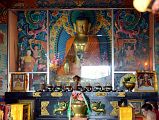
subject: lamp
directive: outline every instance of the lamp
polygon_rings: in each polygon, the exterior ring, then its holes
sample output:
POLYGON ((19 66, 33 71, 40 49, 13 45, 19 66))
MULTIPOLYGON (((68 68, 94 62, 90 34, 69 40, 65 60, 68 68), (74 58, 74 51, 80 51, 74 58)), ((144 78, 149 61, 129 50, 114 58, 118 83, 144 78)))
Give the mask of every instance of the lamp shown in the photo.
POLYGON ((134 8, 140 12, 145 12, 149 9, 147 9, 149 5, 151 2, 151 0, 134 0, 133 3, 134 8))
POLYGON ((157 12, 159 9, 159 0, 154 0, 156 1, 152 0, 133 0, 133 4, 134 8, 140 12, 144 12, 149 11, 150 12, 157 13, 157 12), (150 9, 147 7, 152 7, 150 9))

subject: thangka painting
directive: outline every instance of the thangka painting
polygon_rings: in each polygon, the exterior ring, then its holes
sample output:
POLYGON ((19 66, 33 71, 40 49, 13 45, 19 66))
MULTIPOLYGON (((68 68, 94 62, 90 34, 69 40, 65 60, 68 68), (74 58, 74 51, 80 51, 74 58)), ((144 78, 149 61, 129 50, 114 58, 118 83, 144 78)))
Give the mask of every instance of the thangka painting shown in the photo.
POLYGON ((4 94, 7 90, 7 81, 8 77, 7 73, 8 69, 7 70, 8 65, 7 46, 7 25, 5 24, 0 24, 0 52, 1 50, 0 55, 0 95, 4 95, 4 94))
POLYGON ((131 9, 127 10, 114 10, 114 70, 117 71, 126 71, 145 70, 150 70, 152 67, 152 60, 149 58, 152 58, 152 55, 150 54, 152 51, 151 46, 152 48, 149 38, 149 30, 151 26, 150 27, 149 19, 149 15, 148 13, 144 13, 142 14, 134 10, 129 10, 131 9))
MULTIPOLYGON (((155 47, 154 45, 155 49, 155 69, 157 74, 158 84, 159 86, 159 40, 158 42, 159 36, 159 31, 158 33, 159 29, 159 18, 157 15, 155 18, 154 30, 155 28, 154 32, 155 36, 155 47)), ((159 88, 158 87, 158 89, 159 89, 159 88)))
MULTIPOLYGON (((159 65, 159 41, 158 43, 159 35, 159 19, 158 21, 159 17, 155 17, 155 22, 154 26, 155 30, 154 29, 155 37, 155 64, 158 65, 159 65)), ((158 68, 158 70, 159 70, 159 69, 158 68)))
MULTIPOLYGON (((111 39, 112 33, 111 26, 112 14, 111 10, 95 11, 96 10, 76 11, 78 10, 70 11, 59 11, 55 10, 53 11, 49 11, 49 19, 50 43, 50 52, 49 50, 50 58, 50 70, 53 71, 57 71, 57 75, 62 73, 58 72, 58 68, 61 68, 65 63, 65 69, 64 73, 65 72, 70 69, 70 65, 66 63, 72 60, 77 62, 78 60, 78 64, 85 66, 97 66, 105 65, 106 66, 111 66, 111 39), (76 24, 76 20, 80 18, 81 19, 85 18, 88 20, 87 35, 89 47, 89 51, 85 46, 79 48, 85 48, 85 50, 83 54, 81 49, 81 51, 76 53, 77 56, 75 58, 77 60, 73 60, 74 59, 74 52, 72 49, 73 42, 71 41, 74 41, 74 45, 78 44, 79 43, 75 43, 77 39, 76 40, 76 36, 78 36, 77 30, 75 30, 76 24), (90 59, 91 54, 88 53, 94 53, 92 54, 97 57, 90 59), (71 58, 66 58, 67 54, 70 54, 71 58), (87 65, 85 61, 86 55, 87 57, 87 61, 87 65), (68 46, 67 42, 70 42, 69 46, 68 46), (87 55, 90 55, 89 58, 87 55)), ((90 68, 92 72, 93 69, 89 67, 85 68, 83 67, 80 69, 84 71, 90 72, 90 70, 85 70, 90 68)), ((102 75, 104 71, 107 71, 111 68, 101 68, 102 71, 97 71, 101 73, 102 75)), ((99 76, 94 74, 90 75, 88 75, 92 73, 87 73, 87 77, 93 76, 98 79, 99 76)), ((81 45, 85 44, 83 41, 83 43, 79 45, 81 45)), ((111 75, 109 73, 109 72, 107 74, 111 75)), ((81 73, 83 76, 82 72, 81 73)))
POLYGON ((16 14, 18 14, 18 21, 17 25, 18 33, 18 41, 19 55, 18 62, 19 66, 18 67, 18 71, 31 72, 42 72, 47 71, 47 11, 20 11, 16 14))

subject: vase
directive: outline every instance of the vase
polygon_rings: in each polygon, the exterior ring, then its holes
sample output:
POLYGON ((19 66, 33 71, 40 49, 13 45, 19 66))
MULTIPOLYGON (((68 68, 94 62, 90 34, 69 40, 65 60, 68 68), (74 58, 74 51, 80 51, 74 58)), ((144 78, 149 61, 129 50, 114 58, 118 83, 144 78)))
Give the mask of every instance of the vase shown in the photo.
POLYGON ((76 103, 72 103, 71 106, 72 110, 74 114, 74 117, 85 117, 86 115, 87 106, 86 106, 85 102, 74 102, 76 103))
POLYGON ((124 82, 123 84, 128 91, 131 92, 132 92, 133 88, 134 90, 135 84, 135 83, 128 82, 124 82))

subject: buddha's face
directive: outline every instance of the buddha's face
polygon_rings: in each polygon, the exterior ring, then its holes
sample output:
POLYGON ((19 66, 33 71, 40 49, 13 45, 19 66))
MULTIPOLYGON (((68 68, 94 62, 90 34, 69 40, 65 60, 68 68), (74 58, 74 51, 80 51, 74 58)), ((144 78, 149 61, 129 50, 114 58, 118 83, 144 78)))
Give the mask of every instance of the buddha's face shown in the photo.
POLYGON ((87 35, 88 31, 88 29, 89 25, 88 20, 76 20, 76 31, 78 35, 87 35))

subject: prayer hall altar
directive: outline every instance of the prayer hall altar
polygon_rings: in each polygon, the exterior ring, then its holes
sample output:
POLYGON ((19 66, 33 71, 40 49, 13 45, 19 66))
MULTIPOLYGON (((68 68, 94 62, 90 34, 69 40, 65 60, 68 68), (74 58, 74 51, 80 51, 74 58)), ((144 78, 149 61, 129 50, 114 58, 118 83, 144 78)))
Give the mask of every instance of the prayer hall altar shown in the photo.
POLYGON ((140 0, 82 0, 4 0, 0 1, 0 120, 47 120, 45 119, 54 120, 143 120, 148 117, 145 112, 144 104, 149 104, 152 108, 151 112, 155 117, 158 120, 158 104, 159 50, 159 27, 158 0, 139 3, 140 0))
MULTIPOLYGON (((32 119, 43 120, 47 119, 60 120, 68 120, 67 113, 68 105, 70 100, 71 92, 60 92, 62 93, 54 92, 13 92, 15 93, 6 92, 5 96, 6 98, 5 100, 7 104, 12 103, 27 103, 31 105, 32 110, 31 117, 32 119)), ((87 119, 92 120, 117 120, 118 118, 119 106, 127 106, 130 102, 134 103, 139 102, 145 102, 143 101, 138 101, 140 100, 153 101, 153 102, 157 101, 157 92, 149 93, 144 92, 140 93, 134 92, 84 92, 87 97, 90 105, 91 111, 91 112, 87 118, 87 119)))

